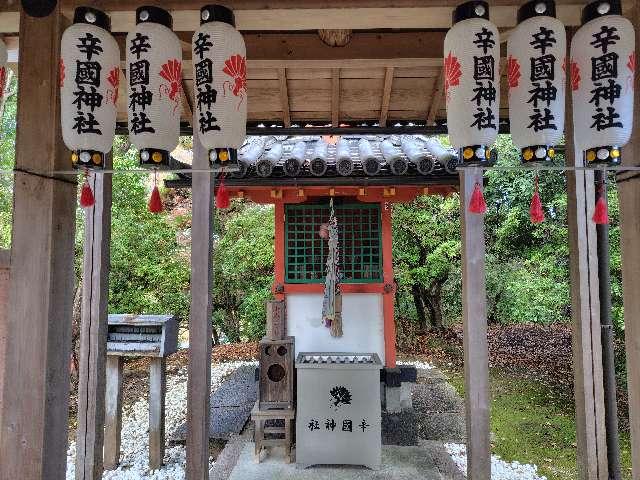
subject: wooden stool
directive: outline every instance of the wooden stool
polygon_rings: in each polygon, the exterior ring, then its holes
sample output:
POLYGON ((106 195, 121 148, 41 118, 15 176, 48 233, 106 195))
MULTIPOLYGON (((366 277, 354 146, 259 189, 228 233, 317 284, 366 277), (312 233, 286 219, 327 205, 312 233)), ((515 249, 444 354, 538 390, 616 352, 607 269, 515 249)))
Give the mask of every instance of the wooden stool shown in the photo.
POLYGON ((255 461, 260 464, 260 454, 263 447, 281 446, 285 448, 286 463, 292 463, 292 444, 293 422, 295 418, 295 409, 282 409, 260 410, 257 401, 251 413, 251 417, 255 424, 254 438, 255 446, 255 461), (284 427, 266 427, 265 424, 269 420, 284 420, 284 427), (270 434, 283 435, 283 438, 265 438, 270 434))

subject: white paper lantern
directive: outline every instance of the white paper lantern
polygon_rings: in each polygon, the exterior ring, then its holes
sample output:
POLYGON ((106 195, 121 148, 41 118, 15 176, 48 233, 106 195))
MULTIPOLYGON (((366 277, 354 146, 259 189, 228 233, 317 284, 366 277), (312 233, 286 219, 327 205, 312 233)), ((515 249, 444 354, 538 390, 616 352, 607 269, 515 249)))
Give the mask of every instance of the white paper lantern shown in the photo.
POLYGON ((585 7, 582 17, 583 24, 573 37, 571 45, 571 82, 573 106, 574 137, 577 150, 585 152, 585 157, 588 163, 603 163, 616 164, 620 163, 620 148, 629 141, 632 129, 633 118, 635 55, 635 34, 633 26, 629 20, 621 16, 621 9, 619 1, 610 0, 593 2, 585 7))
POLYGON ((179 140, 180 120, 182 109, 181 97, 182 93, 182 51, 180 41, 172 30, 172 19, 169 13, 158 7, 145 6, 136 10, 136 26, 127 36, 126 46, 127 74, 129 87, 128 110, 129 137, 133 145, 140 150, 140 164, 151 166, 166 166, 169 162, 169 154, 176 146, 179 140))
POLYGON ((61 96, 61 119, 63 140, 68 149, 72 151, 72 162, 75 167, 90 168, 104 168, 104 154, 110 151, 114 140, 119 89, 120 54, 117 43, 110 32, 110 19, 106 14, 98 10, 86 7, 76 8, 73 24, 64 31, 61 42, 60 80, 61 96))
POLYGON ((473 1, 462 4, 454 10, 453 19, 454 26, 447 32, 444 43, 444 54, 445 90, 447 113, 447 125, 451 144, 462 152, 461 157, 467 163, 489 163, 489 147, 497 137, 499 122, 500 90, 499 65, 500 45, 499 34, 495 25, 489 21, 489 10, 487 2, 473 1))
MULTIPOLYGON (((219 5, 211 5, 201 8, 201 27, 194 33, 192 42, 193 64, 195 118, 194 132, 198 134, 201 142, 209 150, 224 148, 238 148, 245 142, 247 114, 246 49, 243 37, 235 28, 233 12, 227 8, 219 5)), ((223 161, 211 152, 210 157, 211 162, 217 159, 220 166, 225 166, 223 161)))
POLYGON ((562 139, 564 128, 565 81, 564 65, 566 58, 566 35, 564 26, 555 16, 555 4, 553 0, 534 0, 522 6, 518 12, 518 24, 509 37, 507 44, 507 78, 509 90, 509 107, 510 127, 513 143, 520 148, 523 162, 536 162, 549 160, 555 156, 554 146, 562 139))

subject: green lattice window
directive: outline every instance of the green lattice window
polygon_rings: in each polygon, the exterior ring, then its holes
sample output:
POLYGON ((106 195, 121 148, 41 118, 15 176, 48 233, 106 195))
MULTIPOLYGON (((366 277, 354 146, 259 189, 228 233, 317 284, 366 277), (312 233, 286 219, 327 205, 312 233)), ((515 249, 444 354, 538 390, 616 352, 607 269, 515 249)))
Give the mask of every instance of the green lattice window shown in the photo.
MULTIPOLYGON (((373 283, 382 281, 381 217, 379 204, 353 203, 334 206, 339 228, 340 267, 345 283, 373 283)), ((306 204, 302 205, 287 205, 285 213, 285 267, 286 283, 320 283, 324 281, 328 248, 327 241, 319 236, 320 226, 329 220, 329 206, 325 204, 306 204)))

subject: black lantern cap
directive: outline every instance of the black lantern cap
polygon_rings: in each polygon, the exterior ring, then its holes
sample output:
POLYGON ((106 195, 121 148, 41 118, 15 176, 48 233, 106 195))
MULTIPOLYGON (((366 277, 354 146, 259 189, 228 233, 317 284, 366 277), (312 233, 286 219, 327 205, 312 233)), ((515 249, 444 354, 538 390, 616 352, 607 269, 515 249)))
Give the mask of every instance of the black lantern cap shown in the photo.
POLYGON ((202 7, 200 11, 200 24, 202 25, 211 22, 219 22, 226 23, 230 25, 235 27, 235 18, 234 14, 232 10, 222 5, 207 5, 202 7))
POLYGON ((585 6, 582 12, 582 25, 594 19, 608 15, 622 15, 621 0, 597 0, 585 6))
POLYGON ((530 18, 541 16, 556 17, 556 6, 554 0, 533 0, 526 3, 518 9, 517 18, 518 24, 530 18))
POLYGON ((165 26, 171 30, 173 21, 169 12, 161 8, 153 6, 144 6, 136 9, 136 25, 143 23, 157 23, 165 26))
POLYGON ((111 31, 111 21, 109 16, 104 12, 100 10, 89 7, 79 7, 75 9, 74 16, 74 24, 86 24, 95 25, 108 31, 111 31))
POLYGON ((452 23, 455 24, 461 21, 474 18, 480 18, 489 19, 489 6, 487 2, 483 1, 469 1, 458 6, 454 9, 452 17, 452 23))

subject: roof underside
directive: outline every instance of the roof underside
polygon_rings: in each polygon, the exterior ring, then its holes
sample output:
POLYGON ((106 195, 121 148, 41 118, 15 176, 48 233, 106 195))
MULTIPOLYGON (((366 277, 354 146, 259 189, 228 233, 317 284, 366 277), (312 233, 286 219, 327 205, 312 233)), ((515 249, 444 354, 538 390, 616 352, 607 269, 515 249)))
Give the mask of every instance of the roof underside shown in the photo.
MULTIPOLYGON (((460 2, 451 0, 362 0, 275 0, 267 2, 259 0, 237 0, 226 2, 235 10, 238 27, 244 35, 247 47, 248 83, 248 114, 250 124, 304 125, 308 122, 329 124, 334 127, 344 124, 392 125, 397 122, 413 122, 423 125, 433 125, 446 118, 442 73, 443 41, 450 24, 452 8, 460 2), (344 46, 328 46, 337 42, 344 46)), ((174 17, 174 29, 183 42, 183 122, 190 125, 192 118, 193 79, 191 57, 191 38, 198 21, 198 9, 206 2, 191 0, 138 1, 132 0, 95 0, 90 4, 111 14, 114 35, 122 46, 127 32, 134 26, 135 8, 150 3, 169 9, 174 17)), ((523 2, 515 0, 491 1, 491 17, 501 30, 501 118, 508 118, 505 70, 506 39, 516 22, 517 7, 523 2)), ((0 33, 9 45, 11 63, 17 61, 19 46, 18 31, 19 27, 18 0, 5 0, 0 7, 0 33)), ((583 0, 558 0, 558 17, 569 26, 578 24, 583 0)), ((118 119, 121 130, 126 127, 126 95, 119 95, 118 119)), ((71 18, 74 7, 81 2, 74 0, 61 0, 64 15, 71 18)), ((123 61, 120 85, 125 85, 126 67, 123 61)))

